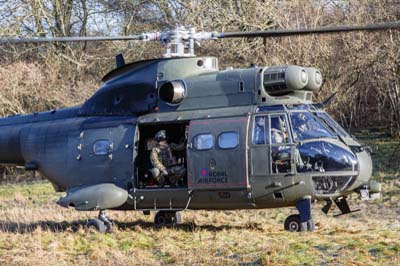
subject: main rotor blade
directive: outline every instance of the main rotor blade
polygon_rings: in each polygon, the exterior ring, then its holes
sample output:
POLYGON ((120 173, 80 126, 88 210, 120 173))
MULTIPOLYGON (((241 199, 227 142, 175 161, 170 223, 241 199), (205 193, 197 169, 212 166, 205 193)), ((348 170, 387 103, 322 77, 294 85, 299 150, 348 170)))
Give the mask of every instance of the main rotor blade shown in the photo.
POLYGON ((236 32, 218 33, 214 33, 212 37, 219 38, 229 38, 246 37, 250 38, 259 37, 282 37, 300 35, 322 34, 343 32, 360 31, 375 31, 392 29, 396 29, 400 28, 400 22, 392 22, 390 23, 370 24, 362 26, 338 26, 317 28, 305 29, 281 30, 260 31, 248 32, 236 32))
POLYGON ((109 37, 105 36, 95 37, 35 37, 29 38, 7 37, 0 37, 0 44, 15 43, 39 43, 62 42, 70 42, 93 41, 108 41, 131 40, 142 40, 142 35, 133 35, 131 36, 119 36, 109 37))

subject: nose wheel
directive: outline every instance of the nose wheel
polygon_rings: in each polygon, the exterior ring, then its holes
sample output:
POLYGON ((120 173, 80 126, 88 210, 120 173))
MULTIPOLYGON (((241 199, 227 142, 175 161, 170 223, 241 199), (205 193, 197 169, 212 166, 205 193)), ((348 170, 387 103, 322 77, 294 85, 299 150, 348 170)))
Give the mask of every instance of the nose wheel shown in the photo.
POLYGON ((285 221, 284 225, 284 229, 291 232, 309 231, 313 231, 315 230, 315 226, 311 215, 311 198, 304 198, 306 199, 299 200, 296 204, 296 208, 298 209, 299 213, 299 214, 290 215, 285 221))

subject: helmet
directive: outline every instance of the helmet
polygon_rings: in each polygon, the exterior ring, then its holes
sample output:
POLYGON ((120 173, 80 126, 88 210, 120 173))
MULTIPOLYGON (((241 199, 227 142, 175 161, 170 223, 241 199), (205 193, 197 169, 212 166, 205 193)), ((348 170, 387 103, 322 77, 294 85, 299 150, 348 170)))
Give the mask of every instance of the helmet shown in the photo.
POLYGON ((159 142, 162 141, 166 140, 167 136, 166 138, 166 131, 164 130, 160 130, 160 131, 156 133, 155 138, 155 140, 159 142))

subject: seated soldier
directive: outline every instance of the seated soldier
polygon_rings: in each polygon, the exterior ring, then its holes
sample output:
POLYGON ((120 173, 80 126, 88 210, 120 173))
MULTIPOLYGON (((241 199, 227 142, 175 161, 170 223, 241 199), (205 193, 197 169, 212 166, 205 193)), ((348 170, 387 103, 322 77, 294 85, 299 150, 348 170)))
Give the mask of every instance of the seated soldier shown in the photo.
MULTIPOLYGON (((183 177, 186 172, 186 169, 180 165, 176 165, 176 159, 172 156, 171 148, 167 142, 166 130, 161 130, 155 135, 156 145, 152 150, 150 155, 150 159, 153 166, 151 170, 153 177, 162 188, 165 184, 166 179, 168 179, 171 186, 177 186, 178 181, 183 177)), ((173 148, 183 148, 178 145, 173 145, 172 150, 176 150, 173 148)))

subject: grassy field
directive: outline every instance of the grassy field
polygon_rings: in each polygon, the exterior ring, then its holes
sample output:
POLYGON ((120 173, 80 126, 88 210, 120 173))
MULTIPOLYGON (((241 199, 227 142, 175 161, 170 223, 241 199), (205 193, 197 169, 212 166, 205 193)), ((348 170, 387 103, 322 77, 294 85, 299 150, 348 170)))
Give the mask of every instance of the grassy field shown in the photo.
POLYGON ((385 171, 377 166, 374 178, 383 182, 384 195, 381 199, 371 202, 364 202, 355 198, 351 200, 352 206, 362 208, 361 212, 335 218, 331 214, 327 217, 319 210, 323 205, 314 204, 314 218, 318 229, 312 233, 290 233, 283 230, 283 221, 290 213, 297 213, 293 208, 273 210, 245 211, 187 211, 183 213, 183 224, 173 228, 156 228, 152 223, 153 215, 145 216, 140 213, 108 211, 108 215, 117 222, 117 227, 112 233, 106 234, 85 231, 83 225, 87 219, 97 216, 97 212, 80 212, 60 207, 54 203, 63 194, 55 193, 51 185, 44 181, 39 183, 6 185, 0 186, 0 265, 241 265, 400 265, 400 173, 393 170, 385 171))

